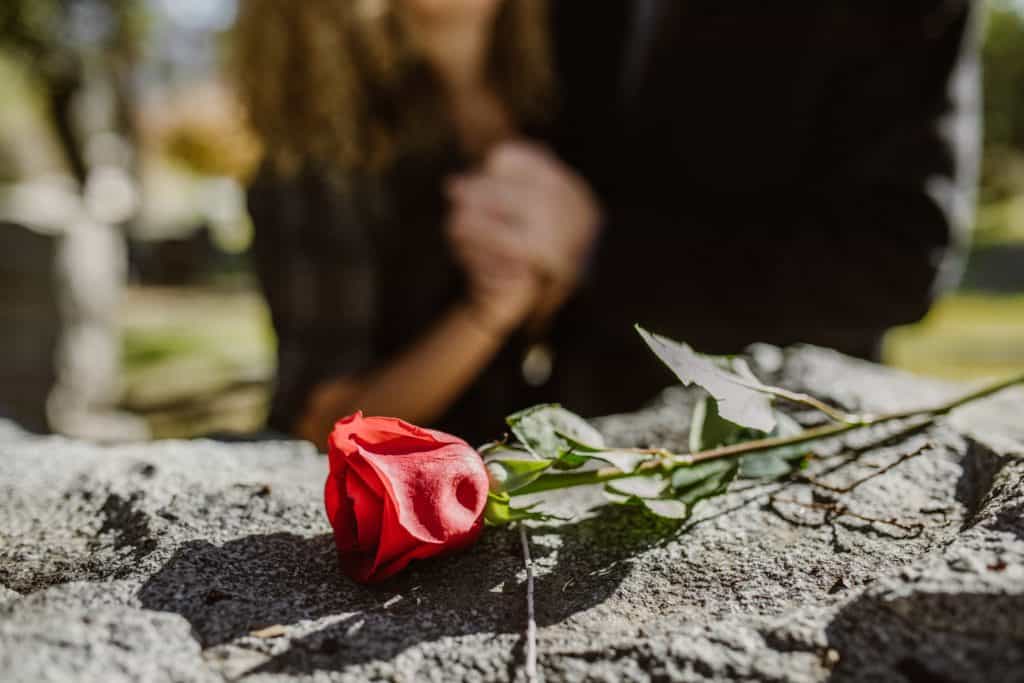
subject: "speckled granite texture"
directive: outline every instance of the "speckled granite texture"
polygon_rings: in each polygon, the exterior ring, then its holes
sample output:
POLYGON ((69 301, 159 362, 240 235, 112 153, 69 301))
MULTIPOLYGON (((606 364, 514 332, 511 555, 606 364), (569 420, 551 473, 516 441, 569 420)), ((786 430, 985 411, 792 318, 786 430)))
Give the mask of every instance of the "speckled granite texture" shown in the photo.
MULTIPOLYGON (((850 445, 866 449, 858 459, 821 478, 838 489, 929 445, 927 449, 847 493, 812 492, 806 484, 736 482, 728 496, 703 504, 682 528, 629 509, 603 507, 600 491, 583 490, 549 496, 549 510, 574 516, 569 522, 533 527, 541 678, 549 681, 1024 681, 1024 393, 1011 391, 959 412, 928 431, 878 446, 892 430, 859 435, 820 448, 811 474, 837 468, 850 445), (859 517, 898 520, 896 526, 770 500, 772 496, 828 505, 838 501, 859 517)), ((516 533, 494 529, 468 554, 424 563, 378 589, 356 586, 339 574, 321 505, 325 459, 298 443, 227 444, 173 442, 106 448, 54 438, 30 437, 0 425, 0 677, 1 681, 488 681, 523 680, 524 573, 516 533)), ((894 373, 811 347, 780 352, 764 347, 755 356, 759 374, 859 411, 928 405, 963 389, 894 373)), ((596 421, 611 443, 684 447, 693 393, 674 388, 636 414, 596 421)))

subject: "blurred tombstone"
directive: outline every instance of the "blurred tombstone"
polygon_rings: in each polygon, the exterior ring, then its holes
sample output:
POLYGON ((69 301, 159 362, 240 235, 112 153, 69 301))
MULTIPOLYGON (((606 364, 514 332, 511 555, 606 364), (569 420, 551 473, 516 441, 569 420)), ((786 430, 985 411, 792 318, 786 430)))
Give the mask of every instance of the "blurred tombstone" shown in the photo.
POLYGON ((42 142, 52 137, 59 151, 59 159, 42 170, 31 165, 13 169, 10 186, 0 187, 0 217, 9 228, 0 245, 0 270, 22 273, 18 280, 3 284, 3 297, 33 302, 19 317, 20 326, 0 339, 0 355, 13 354, 16 347, 26 362, 20 371, 23 389, 0 387, 0 412, 7 404, 14 418, 37 431, 47 429, 87 439, 117 441, 145 438, 149 433, 140 419, 118 412, 120 363, 119 308, 127 268, 122 227, 137 212, 138 192, 134 177, 134 81, 130 78, 144 31, 145 2, 138 0, 77 0, 73 2, 7 1, 10 6, 0 13, 0 46, 10 49, 26 76, 21 88, 10 91, 14 104, 26 109, 24 102, 39 94, 44 98, 43 126, 22 143, 18 134, 6 131, 7 142, 30 152, 21 158, 34 158, 42 142), (24 243, 42 244, 29 267, 21 262, 24 243), (21 347, 34 347, 31 355, 21 347))
POLYGON ((16 223, 0 222, 0 289, 4 294, 0 299, 0 412, 33 432, 48 432, 46 408, 48 394, 56 382, 55 358, 61 326, 54 269, 60 240, 57 236, 34 231, 16 223))
POLYGON ((0 408, 24 426, 35 431, 51 430, 73 436, 100 441, 140 440, 149 437, 144 421, 115 409, 119 396, 120 341, 118 315, 126 273, 126 257, 123 237, 116 227, 93 219, 87 202, 82 201, 67 178, 53 177, 18 185, 4 197, 3 212, 8 219, 0 236, 0 273, 5 273, 2 290, 10 293, 0 305, 0 317, 7 333, 0 337, 0 374, 13 379, 0 387, 0 408))
MULTIPOLYGON (((220 43, 210 38, 231 26, 236 10, 236 0, 189 2, 174 0, 5 0, 0 20, 0 68, 8 51, 24 78, 12 89, 0 69, 0 91, 45 128, 27 136, 4 120, 8 101, 0 111, 0 183, 0 217, 5 226, 0 235, 0 412, 39 432, 48 429, 77 437, 107 441, 133 440, 149 436, 143 420, 115 409, 121 396, 119 312, 128 266, 125 235, 144 242, 149 227, 179 226, 178 234, 153 236, 140 250, 138 274, 149 275, 139 264, 152 266, 161 282, 190 283, 222 257, 220 226, 244 226, 244 192, 218 168, 216 180, 186 183, 185 221, 179 208, 167 221, 155 221, 146 204, 175 204, 173 193, 160 183, 147 199, 142 194, 150 167, 172 166, 144 158, 148 112, 142 112, 142 102, 154 101, 152 111, 161 111, 166 89, 209 77, 221 59, 220 43), (43 168, 34 163, 43 147, 54 147, 57 159, 43 168), (44 106, 36 110, 26 104, 40 96, 44 106), (208 227, 185 236, 179 228, 208 227), (178 238, 165 249, 159 242, 169 236, 178 238)), ((190 93, 181 111, 221 115, 225 100, 220 94, 197 98, 190 93)), ((233 124, 207 137, 218 144, 200 144, 198 152, 219 148, 204 158, 217 166, 226 157, 219 143, 238 137, 233 124)), ((175 141, 185 150, 197 150, 188 135, 175 141)))
POLYGON ((47 410, 50 422, 57 432, 102 441, 134 440, 146 438, 149 432, 138 418, 113 410, 120 397, 120 339, 118 315, 126 272, 126 257, 123 237, 113 227, 85 219, 73 224, 62 238, 55 262, 62 327, 56 358, 57 382, 49 396, 47 410))

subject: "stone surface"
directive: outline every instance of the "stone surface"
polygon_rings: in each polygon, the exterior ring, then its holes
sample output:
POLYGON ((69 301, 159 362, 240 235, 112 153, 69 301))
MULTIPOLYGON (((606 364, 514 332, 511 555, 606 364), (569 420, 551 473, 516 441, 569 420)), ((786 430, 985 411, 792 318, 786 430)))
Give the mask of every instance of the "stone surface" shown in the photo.
MULTIPOLYGON (((822 446, 810 471, 836 489, 879 472, 849 494, 801 484, 736 482, 730 495, 701 505, 683 527, 629 509, 602 507, 600 491, 585 490, 549 496, 549 510, 574 516, 569 522, 533 527, 541 676, 547 681, 1022 681, 1024 671, 1024 393, 1007 391, 926 431, 881 444, 893 428, 822 446), (841 501, 853 515, 825 517, 822 510, 776 499, 823 505, 841 501), (844 462, 848 446, 864 448, 860 458, 826 475, 844 462)), ((378 589, 359 587, 339 574, 321 505, 325 461, 297 443, 230 444, 169 442, 107 448, 0 429, 0 681, 486 681, 523 680, 524 573, 516 532, 491 529, 474 549, 460 556, 426 562, 378 589)), ((857 410, 873 411, 933 403, 962 389, 913 378, 808 347, 780 354, 763 347, 756 355, 760 373, 857 410)), ((694 394, 674 388, 640 413, 597 421, 612 443, 683 448, 694 394)))

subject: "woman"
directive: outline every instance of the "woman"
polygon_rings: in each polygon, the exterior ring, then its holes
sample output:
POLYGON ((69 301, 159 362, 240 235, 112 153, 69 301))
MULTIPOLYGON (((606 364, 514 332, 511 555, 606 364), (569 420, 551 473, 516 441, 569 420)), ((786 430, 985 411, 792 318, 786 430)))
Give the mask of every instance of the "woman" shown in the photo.
POLYGON ((554 87, 547 43, 546 8, 543 0, 248 0, 240 21, 241 83, 253 126, 264 146, 265 161, 249 192, 255 231, 255 259, 278 337, 278 375, 269 426, 322 444, 336 418, 356 410, 434 424, 473 440, 500 433, 502 415, 550 396, 527 385, 545 379, 544 357, 528 351, 575 288, 600 216, 585 183, 538 146, 521 140, 540 136, 550 112, 554 87))

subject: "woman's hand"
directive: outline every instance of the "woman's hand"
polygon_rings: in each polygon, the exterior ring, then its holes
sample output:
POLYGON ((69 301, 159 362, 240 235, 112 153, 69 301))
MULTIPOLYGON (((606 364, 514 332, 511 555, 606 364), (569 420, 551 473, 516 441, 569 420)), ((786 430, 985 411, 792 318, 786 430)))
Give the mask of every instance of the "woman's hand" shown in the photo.
POLYGON ((504 336, 523 323, 536 306, 540 288, 539 278, 533 266, 520 229, 500 216, 478 205, 455 205, 449 221, 448 233, 457 259, 466 271, 469 284, 469 308, 474 318, 492 334, 504 336))
POLYGON ((583 179, 541 147, 522 142, 500 144, 490 155, 482 171, 454 179, 449 188, 456 216, 477 222, 481 232, 491 232, 490 242, 518 264, 525 261, 534 268, 544 282, 543 295, 537 299, 537 314, 544 318, 554 312, 577 285, 599 231, 601 211, 588 185, 583 179))

